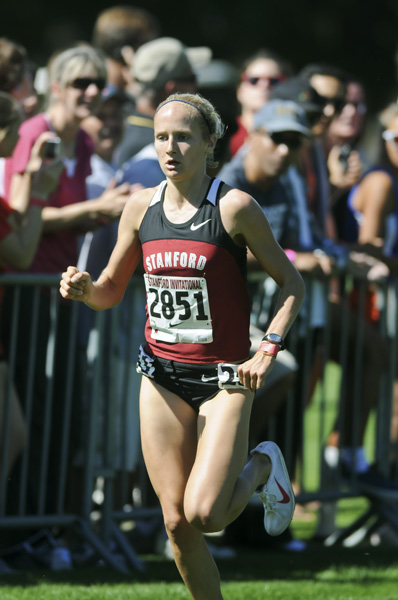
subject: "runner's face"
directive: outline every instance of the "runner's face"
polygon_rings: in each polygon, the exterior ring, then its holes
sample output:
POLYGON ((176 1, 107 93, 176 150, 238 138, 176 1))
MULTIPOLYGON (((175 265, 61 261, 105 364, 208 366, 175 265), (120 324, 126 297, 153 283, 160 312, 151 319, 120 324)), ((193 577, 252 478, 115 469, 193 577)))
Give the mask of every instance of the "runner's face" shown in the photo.
POLYGON ((204 138, 201 120, 203 116, 194 108, 181 102, 175 101, 165 105, 156 113, 154 121, 155 147, 162 170, 167 177, 176 181, 188 179, 199 172, 204 174, 206 169, 206 157, 212 143, 204 138))

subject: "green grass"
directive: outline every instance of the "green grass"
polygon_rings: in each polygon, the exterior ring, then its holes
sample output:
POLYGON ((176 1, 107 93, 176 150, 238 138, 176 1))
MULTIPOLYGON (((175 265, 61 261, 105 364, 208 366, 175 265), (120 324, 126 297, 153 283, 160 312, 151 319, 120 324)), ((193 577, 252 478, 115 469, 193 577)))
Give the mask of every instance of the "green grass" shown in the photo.
MULTIPOLYGON (((238 549, 237 559, 218 561, 221 575, 224 600, 355 600, 395 600, 398 596, 398 568, 394 548, 373 547, 368 544, 350 549, 339 546, 328 548, 311 541, 316 520, 314 511, 308 510, 306 519, 296 517, 293 522, 293 529, 296 536, 308 540, 308 549, 301 553, 238 549)), ((151 555, 143 557, 147 568, 142 572, 132 571, 130 575, 122 575, 106 567, 84 568, 56 573, 39 569, 33 571, 4 576, 0 580, 0 600, 190 600, 190 596, 181 582, 174 563, 151 555)), ((343 526, 349 524, 368 506, 364 499, 347 499, 340 502, 338 525, 343 526)))
MULTIPOLYGON (((398 568, 394 563, 395 557, 391 549, 350 549, 334 548, 326 549, 315 546, 303 553, 296 553, 239 551, 239 559, 219 562, 225 600, 263 600, 267 598, 274 600, 347 600, 351 599, 376 600, 396 600, 398 585, 398 568)), ((146 570, 142 573, 132 572, 130 576, 122 575, 106 568, 77 569, 71 572, 55 573, 40 571, 3 577, 0 581, 0 596, 2 600, 107 600, 111 598, 119 600, 188 600, 190 596, 183 586, 173 563, 149 557, 146 570)))

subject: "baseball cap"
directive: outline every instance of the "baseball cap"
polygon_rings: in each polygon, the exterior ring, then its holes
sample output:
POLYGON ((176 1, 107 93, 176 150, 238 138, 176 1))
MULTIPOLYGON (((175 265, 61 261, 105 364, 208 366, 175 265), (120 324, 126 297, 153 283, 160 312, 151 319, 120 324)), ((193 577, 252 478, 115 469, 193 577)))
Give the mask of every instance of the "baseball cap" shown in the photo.
POLYGON ((261 128, 265 128, 270 133, 289 131, 298 132, 308 137, 312 137, 312 133, 308 126, 305 110, 295 102, 282 100, 271 100, 261 108, 255 115, 253 125, 254 130, 261 128))
POLYGON ((301 106, 307 113, 322 113, 324 107, 325 101, 310 84, 309 81, 300 76, 296 76, 288 79, 274 86, 270 92, 270 100, 276 99, 281 100, 286 100, 295 102, 301 106))
POLYGON ((161 87, 169 80, 186 75, 189 71, 193 72, 195 69, 205 65, 211 60, 212 52, 210 48, 206 47, 201 47, 189 48, 177 39, 168 37, 158 38, 139 47, 136 53, 132 68, 133 75, 140 83, 149 84, 154 87, 161 87))

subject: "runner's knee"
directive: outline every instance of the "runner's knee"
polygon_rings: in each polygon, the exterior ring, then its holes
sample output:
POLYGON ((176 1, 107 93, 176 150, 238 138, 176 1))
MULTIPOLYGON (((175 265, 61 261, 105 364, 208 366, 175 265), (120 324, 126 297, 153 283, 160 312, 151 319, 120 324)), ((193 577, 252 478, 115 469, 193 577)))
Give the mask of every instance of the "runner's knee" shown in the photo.
POLYGON ((217 532, 223 529, 225 524, 223 522, 223 515, 216 510, 214 506, 208 505, 204 502, 199 505, 192 508, 186 507, 185 512, 188 522, 195 528, 203 533, 212 533, 217 532))

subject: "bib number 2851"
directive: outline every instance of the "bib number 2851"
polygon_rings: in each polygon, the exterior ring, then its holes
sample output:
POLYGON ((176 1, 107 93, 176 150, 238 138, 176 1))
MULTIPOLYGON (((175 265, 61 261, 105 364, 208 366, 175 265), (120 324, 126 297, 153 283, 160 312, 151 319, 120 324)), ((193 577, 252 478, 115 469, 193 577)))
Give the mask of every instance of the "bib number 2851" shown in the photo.
POLYGON ((145 279, 149 319, 153 338, 169 342, 204 343, 212 342, 212 327, 206 280, 198 277, 170 277, 150 275, 146 274, 145 279))

